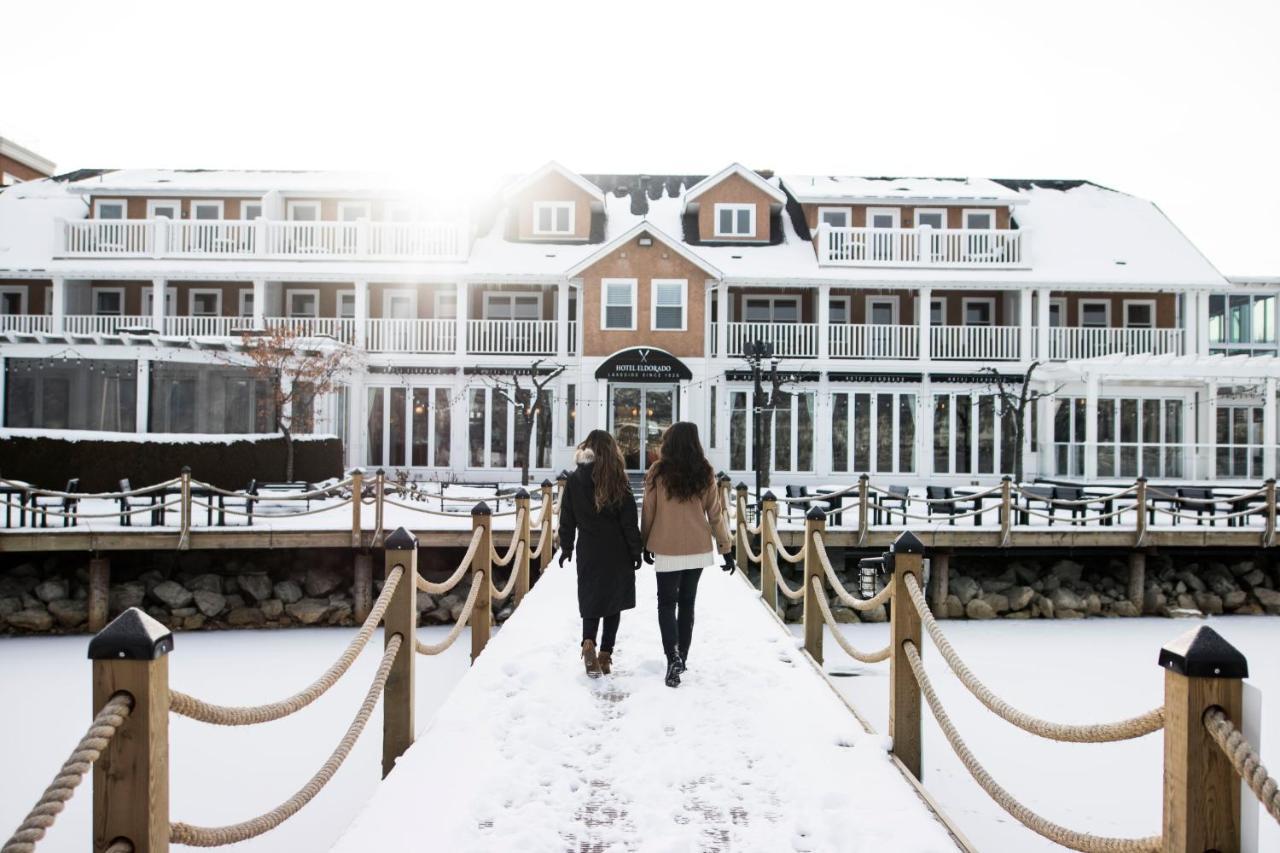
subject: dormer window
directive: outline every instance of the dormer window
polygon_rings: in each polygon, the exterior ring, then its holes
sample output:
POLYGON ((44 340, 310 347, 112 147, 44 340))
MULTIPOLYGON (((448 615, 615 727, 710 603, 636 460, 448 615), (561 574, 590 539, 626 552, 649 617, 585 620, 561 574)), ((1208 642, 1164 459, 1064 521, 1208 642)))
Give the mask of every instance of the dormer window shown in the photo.
POLYGON ((567 202, 534 202, 534 226, 533 233, 537 235, 554 236, 572 235, 575 230, 575 203, 567 202))
POLYGON ((901 211, 897 208, 873 208, 867 208, 867 225, 871 228, 880 229, 899 228, 901 220, 901 211))
POLYGON ((122 220, 127 218, 127 203, 123 200, 109 199, 96 199, 94 205, 95 217, 99 219, 108 220, 122 220))
POLYGON ((755 205, 747 204, 715 204, 715 237, 754 237, 756 232, 755 223, 755 205))
POLYGON ((995 228, 995 215, 994 211, 985 209, 965 209, 963 212, 963 220, 965 229, 978 230, 989 230, 995 228))
POLYGON ((820 207, 818 211, 820 223, 829 227, 838 228, 842 228, 849 227, 850 221, 850 212, 849 208, 837 207, 820 207))
POLYGON ((946 227, 946 213, 945 209, 937 208, 917 208, 914 214, 916 227, 930 227, 936 229, 942 229, 946 227))

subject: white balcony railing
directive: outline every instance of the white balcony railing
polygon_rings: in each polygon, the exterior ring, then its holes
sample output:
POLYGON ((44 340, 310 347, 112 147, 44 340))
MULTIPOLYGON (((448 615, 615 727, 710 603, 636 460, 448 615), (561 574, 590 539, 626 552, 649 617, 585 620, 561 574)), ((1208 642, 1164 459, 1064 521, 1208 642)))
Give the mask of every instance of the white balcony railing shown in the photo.
POLYGON ((556 331, 558 323, 553 320, 468 320, 468 352, 477 354, 540 355, 556 354, 557 348, 556 331))
POLYGON ((567 325, 567 353, 571 355, 575 355, 579 353, 578 336, 578 323, 575 321, 570 321, 567 325))
POLYGON ((367 347, 370 351, 385 352, 441 353, 452 353, 456 351, 456 338, 457 322, 453 319, 372 319, 367 321, 367 347))
POLYGON ((165 242, 166 254, 170 256, 234 257, 257 254, 257 230, 253 221, 177 221, 159 220, 157 227, 166 231, 167 238, 165 242))
POLYGON ((214 337, 230 337, 238 330, 252 329, 254 324, 251 318, 220 316, 167 316, 164 322, 164 333, 169 336, 214 337))
POLYGON ((300 317, 264 317, 263 324, 267 329, 282 328, 299 337, 315 337, 330 338, 348 344, 355 343, 356 320, 349 318, 300 317))
POLYGON ((50 333, 53 324, 51 315, 9 314, 0 314, 0 332, 11 332, 28 334, 37 333, 50 333))
POLYGON ((880 359, 914 359, 918 357, 919 328, 912 325, 834 324, 829 327, 829 350, 831 358, 880 359))
POLYGON ((758 340, 771 344, 776 357, 817 357, 818 323, 770 323, 736 322, 728 324, 728 356, 741 357, 749 346, 758 340))
POLYGON ((64 331, 69 334, 86 335, 114 335, 130 330, 140 330, 159 331, 155 326, 153 317, 149 315, 66 315, 64 319, 64 331))
POLYGON ((937 360, 963 360, 967 361, 1014 360, 1019 359, 1019 326, 931 326, 931 358, 937 360))
POLYGON ((441 258, 456 258, 464 255, 460 242, 460 229, 454 223, 425 223, 371 223, 369 254, 380 257, 441 258))
POLYGON ((148 256, 153 253, 155 220, 83 220, 79 221, 62 221, 58 224, 60 229, 56 234, 61 255, 67 257, 109 256, 148 256))
POLYGON ((1023 246, 1025 232, 1021 230, 1000 229, 868 228, 839 228, 823 224, 818 227, 817 242, 818 260, 821 265, 838 266, 919 266, 1013 268, 1025 266, 1023 246))
POLYGON ((1114 354, 1184 354, 1184 330, 1177 328, 1106 328, 1056 327, 1049 330, 1049 357, 1055 360, 1082 359, 1114 354))

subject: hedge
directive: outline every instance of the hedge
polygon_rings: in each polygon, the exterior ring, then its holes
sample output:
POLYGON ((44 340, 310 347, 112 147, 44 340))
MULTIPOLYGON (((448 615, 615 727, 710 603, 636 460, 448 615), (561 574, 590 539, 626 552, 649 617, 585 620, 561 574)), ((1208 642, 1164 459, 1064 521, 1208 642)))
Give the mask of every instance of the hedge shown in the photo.
MULTIPOLYGON (((170 479, 179 474, 183 466, 190 466, 193 478, 229 489, 243 488, 251 478, 260 482, 284 480, 285 469, 285 441, 279 435, 223 441, 137 441, 11 436, 0 438, 0 473, 4 478, 22 480, 44 488, 62 489, 70 478, 80 478, 80 491, 115 491, 121 478, 128 478, 135 488, 170 479)), ((344 467, 341 440, 332 437, 294 439, 294 479, 315 482, 341 475, 344 467)))

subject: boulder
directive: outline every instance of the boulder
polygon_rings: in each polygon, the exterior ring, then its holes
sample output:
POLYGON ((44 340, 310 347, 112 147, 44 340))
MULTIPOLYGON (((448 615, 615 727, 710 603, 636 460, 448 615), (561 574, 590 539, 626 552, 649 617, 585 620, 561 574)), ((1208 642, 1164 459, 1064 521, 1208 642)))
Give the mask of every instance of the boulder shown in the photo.
POLYGON ((1231 565, 1229 571, 1236 577, 1242 577, 1254 571, 1255 565, 1253 561, 1245 560, 1231 565))
POLYGON ((352 618, 353 612, 350 604, 338 604, 332 606, 328 621, 332 625, 338 625, 347 624, 352 618))
POLYGON ((883 623, 887 621, 887 611, 883 604, 866 611, 859 611, 859 617, 861 621, 871 623, 883 623))
POLYGON ((1085 613, 1088 615, 1100 615, 1102 612, 1102 602, 1100 596, 1095 593, 1089 593, 1084 597, 1085 605, 1085 613))
POLYGON ((977 597, 982 592, 976 580, 963 575, 952 575, 949 580, 948 589, 949 593, 956 595, 962 605, 967 605, 969 601, 977 597))
POLYGON ((181 620, 194 615, 198 612, 198 609, 194 607, 185 607, 181 608, 176 608, 170 611, 171 617, 176 620, 181 620))
POLYGON ((1028 610, 1021 610, 1019 611, 1012 612, 1005 614, 1004 618, 1013 619, 1031 619, 1031 612, 1028 610))
POLYGON ((207 618, 201 613, 197 613, 188 617, 183 620, 181 627, 185 630, 197 630, 203 628, 207 618))
POLYGON ((1242 581, 1252 587, 1261 586, 1265 580, 1265 574, 1260 570, 1255 568, 1241 577, 1242 581))
POLYGON ((12 613, 14 613, 22 609, 22 600, 18 597, 5 597, 0 599, 0 617, 4 617, 12 613))
POLYGON ((56 577, 47 579, 36 585, 33 591, 36 597, 42 602, 47 604, 56 600, 66 599, 70 597, 69 582, 64 578, 56 577))
POLYGON ((1280 615, 1280 592, 1262 587, 1257 587, 1252 591, 1259 603, 1263 607, 1267 613, 1274 615, 1280 615))
POLYGON ((1157 587, 1153 586, 1147 588, 1144 594, 1143 607, 1143 613, 1152 615, 1162 613, 1166 604, 1166 595, 1157 587))
POLYGON ((170 608, 178 608, 187 606, 193 599, 192 593, 180 584, 174 581, 164 581, 154 586, 150 591, 150 595, 156 600, 170 608))
POLYGON ((243 596, 238 593, 228 593, 226 596, 226 606, 230 609, 234 609, 245 606, 246 602, 243 596))
POLYGON ((138 575, 137 580, 145 585, 147 592, 149 592, 156 586, 166 580, 165 576, 157 570, 149 570, 138 575))
POLYGON ((1084 618, 1085 614, 1075 609, 1066 609, 1056 608, 1054 615, 1056 619, 1080 619, 1084 618))
POLYGON ((1221 597, 1211 592, 1205 591, 1201 591, 1193 595, 1197 608, 1202 612, 1209 615, 1221 615, 1224 611, 1224 603, 1221 597))
POLYGON ((12 613, 5 617, 5 621, 12 627, 20 630, 36 632, 47 632, 53 627, 53 617, 45 610, 26 609, 12 613))
POLYGON ((141 607, 145 599, 146 593, 146 588, 144 583, 140 581, 128 581, 111 587, 109 593, 109 608, 112 613, 118 613, 133 607, 141 607))
POLYGON ((832 615, 835 622, 842 624, 849 624, 856 623, 860 621, 855 611, 849 608, 841 607, 832 607, 832 615))
POLYGON ((1000 579, 993 579, 989 580, 984 580, 981 585, 984 593, 1003 593, 1015 585, 1013 582, 1000 579))
POLYGON ((237 576, 237 582, 241 591, 249 598, 256 602, 260 602, 273 597, 273 586, 269 577, 264 573, 256 573, 254 574, 244 574, 237 576))
POLYGON ((1008 597, 999 593, 986 593, 976 600, 980 600, 987 604, 996 615, 1007 612, 1011 609, 1008 597))
POLYGON ((982 620, 995 618, 997 614, 995 609, 990 605, 985 597, 971 599, 965 606, 965 614, 969 619, 982 620))
POLYGON ((451 622, 450 610, 443 607, 437 606, 437 608, 428 613, 426 618, 430 623, 441 625, 451 622))
POLYGON ((1054 604, 1049 598, 1043 595, 1037 595, 1032 601, 1031 610, 1033 616, 1047 618, 1054 618, 1054 604))
POLYGON ((1122 600, 1114 603, 1110 608, 1110 612, 1116 616, 1127 617, 1136 617, 1140 615, 1139 611, 1133 603, 1127 600, 1122 600))
POLYGON ((1052 602, 1055 614, 1060 610, 1083 611, 1086 605, 1085 601, 1079 596, 1065 587, 1058 587, 1049 596, 1049 600, 1052 602))
POLYGON ((1234 611, 1238 608, 1246 603, 1248 599, 1248 593, 1242 590, 1237 589, 1229 592, 1222 596, 1224 608, 1234 611))
POLYGON ((348 580, 345 574, 333 567, 321 565, 310 570, 306 577, 304 586, 307 596, 312 597, 325 596, 335 591, 348 580))
POLYGON ((1035 596, 1033 589, 1027 586, 1014 586, 1007 593, 1008 601, 1010 610, 1015 611, 1020 611, 1026 608, 1031 602, 1035 596))
POLYGON ((1030 565, 1022 563, 1013 563, 1010 567, 1014 574, 1017 581, 1028 586, 1040 577, 1040 571, 1038 565, 1030 565))
POLYGON ((285 610, 293 620, 305 625, 313 625, 324 619, 329 614, 330 606, 326 600, 314 598, 305 598, 286 606, 285 610))
POLYGON ((211 573, 203 573, 192 577, 186 581, 184 585, 194 593, 201 591, 215 593, 221 595, 223 591, 223 578, 217 574, 211 573))
POLYGON ((1050 570, 1051 574, 1061 582, 1066 582, 1075 583, 1080 581, 1083 573, 1083 565, 1067 559, 1063 559, 1054 563, 1050 570))
POLYGON ((298 584, 291 580, 286 580, 275 584, 274 589, 275 597, 287 605, 295 603, 299 601, 303 598, 303 590, 298 584))
POLYGON ((1177 574, 1178 579, 1185 585, 1187 589, 1193 593, 1204 591, 1206 587, 1205 583, 1196 575, 1189 571, 1184 571, 1177 574))
POLYGON ((272 598, 261 602, 260 607, 263 614, 267 619, 272 620, 278 619, 284 612, 284 603, 279 599, 272 598))
POLYGON ((209 618, 216 617, 226 609, 227 601, 223 595, 214 591, 203 589, 197 589, 193 594, 194 603, 200 613, 209 618))
POLYGON ((1175 601, 1178 608, 1186 610, 1198 610, 1195 600, 1190 594, 1184 592, 1177 595, 1175 601))
POLYGON ((69 599, 61 599, 50 602, 48 606, 49 612, 57 621, 60 626, 66 628, 78 628, 87 621, 87 605, 85 601, 69 599))
POLYGON ((954 619, 963 618, 965 614, 963 605, 955 594, 949 594, 946 599, 944 604, 945 612, 945 618, 954 619))
POLYGON ((436 602, 433 596, 427 592, 418 591, 416 594, 416 609, 419 614, 434 610, 436 606, 436 602))
POLYGON ((1055 575, 1049 575, 1040 581, 1040 588, 1042 593, 1047 595, 1057 589, 1062 585, 1062 581, 1055 575))
POLYGON ((265 622, 265 618, 261 610, 255 607, 242 607, 231 610, 227 615, 225 621, 230 627, 255 627, 262 626, 265 622))

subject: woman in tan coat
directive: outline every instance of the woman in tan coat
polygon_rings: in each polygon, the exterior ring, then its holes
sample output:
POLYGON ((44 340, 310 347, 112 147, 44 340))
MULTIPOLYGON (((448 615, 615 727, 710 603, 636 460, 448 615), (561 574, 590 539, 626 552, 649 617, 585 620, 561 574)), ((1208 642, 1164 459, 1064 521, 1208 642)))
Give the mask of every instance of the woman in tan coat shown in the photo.
POLYGON ((723 570, 730 572, 735 568, 730 539, 713 472, 700 443, 696 424, 679 421, 664 433, 659 460, 646 473, 641 518, 641 538, 645 561, 654 565, 657 575, 659 624, 667 660, 666 685, 677 688, 686 665, 692 638, 697 587, 703 568, 716 563, 716 550, 723 556, 723 570))

